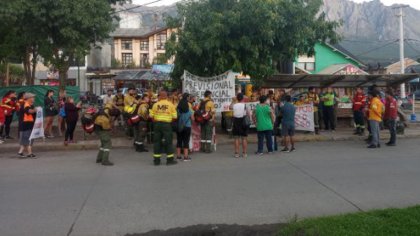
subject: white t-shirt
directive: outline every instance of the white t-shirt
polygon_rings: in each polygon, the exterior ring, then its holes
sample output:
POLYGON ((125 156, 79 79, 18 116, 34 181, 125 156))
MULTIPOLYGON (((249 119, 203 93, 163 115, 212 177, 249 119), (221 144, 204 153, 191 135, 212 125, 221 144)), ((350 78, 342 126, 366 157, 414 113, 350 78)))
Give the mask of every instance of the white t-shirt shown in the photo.
POLYGON ((233 105, 233 117, 238 118, 242 118, 246 115, 245 104, 243 103, 237 103, 233 105))

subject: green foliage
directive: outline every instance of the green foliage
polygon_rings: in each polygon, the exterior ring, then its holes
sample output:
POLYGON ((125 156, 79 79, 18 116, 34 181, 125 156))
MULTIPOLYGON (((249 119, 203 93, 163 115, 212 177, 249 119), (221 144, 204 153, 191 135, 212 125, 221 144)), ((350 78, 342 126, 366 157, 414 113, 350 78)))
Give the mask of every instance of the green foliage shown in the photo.
POLYGON ((420 235, 420 206, 404 209, 393 209, 381 210, 337 216, 316 218, 291 223, 279 232, 279 236, 286 236, 303 235, 307 236, 328 235, 334 236, 349 235, 359 236, 392 235, 420 235))
MULTIPOLYGON (((23 68, 19 65, 9 64, 9 72, 10 84, 22 84, 25 78, 25 72, 23 68)), ((4 81, 6 79, 6 75, 7 69, 6 70, 7 64, 8 63, 0 63, 0 81, 4 81)))
POLYGON ((276 64, 282 61, 292 61, 297 54, 313 54, 315 42, 330 40, 334 42, 339 38, 334 30, 341 24, 337 22, 329 22, 325 20, 325 14, 318 14, 323 0, 205 0, 197 1, 189 0, 177 5, 179 14, 178 18, 168 18, 168 26, 181 28, 176 35, 171 36, 166 45, 167 57, 176 55, 174 71, 172 77, 178 80, 185 70, 203 76, 210 76, 219 74, 231 69, 251 75, 254 80, 254 84, 258 86, 261 81, 275 72, 276 64))
POLYGON ((162 54, 161 55, 157 55, 153 60, 153 63, 156 64, 166 64, 168 59, 167 60, 167 56, 162 54))
POLYGON ((115 58, 112 58, 111 61, 111 67, 114 68, 121 68, 122 66, 122 65, 121 61, 115 58))
POLYGON ((0 59, 8 58, 12 55, 17 55, 22 62, 27 62, 31 52, 34 56, 32 62, 36 62, 38 58, 38 53, 43 58, 44 64, 51 65, 60 71, 61 86, 65 85, 66 74, 68 70, 70 62, 77 58, 83 58, 97 42, 103 42, 114 28, 113 22, 114 16, 110 3, 126 2, 118 0, 44 0, 19 0, 17 1, 3 1, 0 11, 0 59))

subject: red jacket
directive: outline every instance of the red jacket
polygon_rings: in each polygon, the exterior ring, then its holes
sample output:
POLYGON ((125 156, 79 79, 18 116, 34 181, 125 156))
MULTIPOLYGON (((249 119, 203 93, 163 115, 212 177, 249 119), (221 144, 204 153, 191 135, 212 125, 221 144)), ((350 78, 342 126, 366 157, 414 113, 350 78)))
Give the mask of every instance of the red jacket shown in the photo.
POLYGON ((12 99, 11 97, 7 96, 5 98, 4 96, 2 100, 1 107, 3 108, 5 116, 9 116, 13 115, 14 111, 15 111, 17 106, 16 101, 16 99, 12 99))
POLYGON ((4 124, 5 122, 5 114, 4 110, 2 106, 0 106, 0 126, 4 124))
POLYGON ((362 111, 364 108, 366 104, 366 96, 362 93, 356 93, 353 98, 353 111, 362 111))
POLYGON ((385 110, 384 119, 387 120, 393 119, 397 119, 398 115, 398 109, 397 102, 395 98, 391 97, 386 99, 385 110))

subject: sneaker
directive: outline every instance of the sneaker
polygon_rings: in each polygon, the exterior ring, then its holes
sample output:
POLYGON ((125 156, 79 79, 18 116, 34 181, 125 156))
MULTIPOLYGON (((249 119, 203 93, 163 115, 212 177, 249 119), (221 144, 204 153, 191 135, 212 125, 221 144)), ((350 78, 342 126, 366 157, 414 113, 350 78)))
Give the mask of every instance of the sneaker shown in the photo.
POLYGON ((18 157, 23 158, 26 156, 22 153, 18 153, 18 155, 17 153, 18 157))
POLYGON ((296 150, 294 147, 292 147, 289 152, 292 152, 296 150))
POLYGON ((247 158, 248 157, 247 153, 243 153, 242 156, 242 158, 247 158))
POLYGON ((385 144, 387 145, 385 146, 396 146, 396 144, 391 142, 389 142, 385 144))
POLYGON ((268 152, 269 155, 273 154, 273 152, 268 152))
POLYGON ((186 162, 192 161, 191 160, 191 158, 189 157, 184 157, 183 161, 186 162))
POLYGON ((181 156, 177 156, 178 161, 179 160, 182 160, 182 157, 181 156))
POLYGON ((0 139, 0 144, 4 143, 5 141, 0 139))
POLYGON ((234 156, 235 158, 239 158, 241 156, 237 153, 235 153, 234 156))
POLYGON ((282 152, 290 152, 288 148, 285 148, 280 151, 282 152))
POLYGON ((372 144, 370 145, 366 148, 372 149, 377 148, 377 146, 372 144))
POLYGON ((262 152, 255 152, 255 155, 260 156, 264 155, 263 154, 262 152))
POLYGON ((29 154, 25 157, 30 158, 36 158, 36 155, 32 154, 29 154))

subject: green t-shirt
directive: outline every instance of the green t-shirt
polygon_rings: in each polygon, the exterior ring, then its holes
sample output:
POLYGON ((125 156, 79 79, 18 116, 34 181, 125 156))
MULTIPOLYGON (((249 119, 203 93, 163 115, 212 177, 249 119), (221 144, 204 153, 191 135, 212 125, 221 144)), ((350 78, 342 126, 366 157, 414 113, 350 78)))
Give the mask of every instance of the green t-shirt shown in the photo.
POLYGON ((258 104, 256 107, 255 113, 257 125, 257 131, 260 131, 273 130, 273 126, 271 118, 271 111, 269 105, 263 104, 265 105, 258 104))
POLYGON ((328 93, 324 94, 323 98, 325 99, 324 102, 324 106, 333 106, 335 101, 334 102, 335 98, 335 95, 332 93, 328 93))

